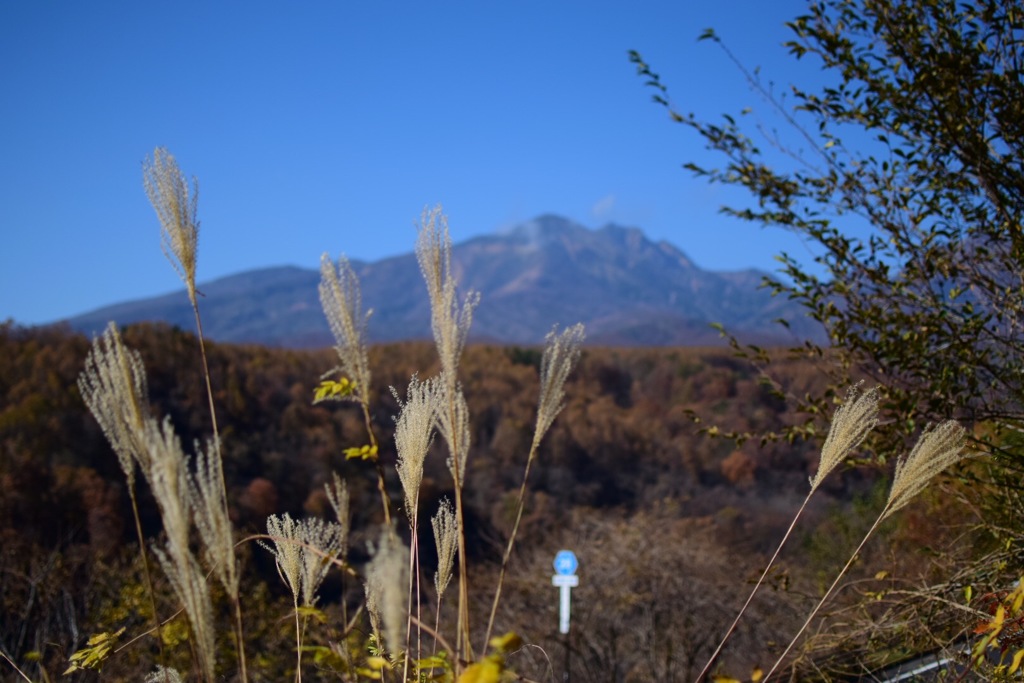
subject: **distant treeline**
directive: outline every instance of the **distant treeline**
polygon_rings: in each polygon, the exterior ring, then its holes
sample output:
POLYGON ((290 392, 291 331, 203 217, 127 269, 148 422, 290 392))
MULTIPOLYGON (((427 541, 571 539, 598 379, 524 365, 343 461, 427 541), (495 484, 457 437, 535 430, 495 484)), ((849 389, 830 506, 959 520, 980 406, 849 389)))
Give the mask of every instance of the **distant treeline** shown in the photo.
MULTIPOLYGON (((818 452, 809 444, 737 444, 700 434, 692 413, 725 430, 761 432, 795 419, 764 385, 753 367, 721 348, 587 349, 566 387, 566 406, 544 442, 528 485, 527 511, 521 530, 524 565, 550 562, 532 553, 559 541, 565 530, 587 519, 595 538, 614 537, 621 555, 629 543, 642 542, 645 525, 701 529, 700 563, 690 571, 718 575, 739 547, 750 566, 775 543, 793 505, 803 497, 818 452)), ((37 643, 66 641, 63 631, 88 632, 97 618, 98 568, 123 562, 136 538, 123 474, 102 432, 82 402, 76 382, 91 341, 65 328, 22 328, 7 322, 0 327, 0 609, 9 616, 0 636, 7 651, 23 653, 37 643)), ((362 413, 348 403, 311 403, 315 386, 337 364, 333 350, 303 351, 211 343, 209 355, 232 516, 242 533, 263 533, 269 513, 327 514, 323 485, 336 471, 349 482, 354 529, 353 560, 359 561, 359 541, 379 519, 375 471, 364 461, 344 459, 344 449, 366 443, 362 413)), ((472 440, 465 491, 470 561, 484 566, 496 557, 509 528, 532 431, 538 386, 539 348, 470 346, 460 368, 471 417, 472 440)), ((146 366, 153 414, 169 416, 188 449, 211 434, 209 412, 194 335, 163 325, 135 325, 122 331, 126 344, 140 352, 146 366)), ((376 346, 371 350, 373 427, 381 444, 381 459, 398 495, 393 429, 398 406, 390 387, 402 395, 412 374, 427 378, 438 370, 434 347, 424 342, 376 346)), ((821 391, 822 375, 810 362, 781 362, 774 375, 797 395, 821 391)), ((452 489, 442 450, 427 460, 421 499, 431 509, 452 489)), ((140 481, 140 502, 145 536, 158 536, 161 526, 151 498, 140 481)), ((846 489, 865 490, 865 477, 854 472, 835 480, 829 493, 843 497, 846 489)), ((272 565, 257 556, 258 567, 271 586, 276 583, 272 565)), ((673 580, 687 592, 694 578, 676 568, 673 580)), ((635 563, 645 554, 636 549, 627 560, 635 563)), ((740 586, 743 574, 728 579, 740 586)))

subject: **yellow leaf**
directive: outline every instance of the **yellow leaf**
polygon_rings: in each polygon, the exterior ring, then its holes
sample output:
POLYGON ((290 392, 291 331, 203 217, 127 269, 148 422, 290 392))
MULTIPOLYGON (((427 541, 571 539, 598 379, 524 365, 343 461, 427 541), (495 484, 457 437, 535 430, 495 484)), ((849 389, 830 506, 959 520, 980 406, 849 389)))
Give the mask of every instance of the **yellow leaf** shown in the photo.
POLYGON ((999 605, 996 611, 996 613, 991 623, 994 628, 1001 629, 1002 626, 1005 620, 1005 608, 1003 605, 999 605))
POLYGON ((1012 662, 1010 666, 1009 673, 1012 674, 1016 672, 1020 666, 1022 661, 1024 658, 1024 649, 1016 651, 1014 655, 1012 662))
POLYGON ((877 580, 881 580, 885 579, 888 575, 888 572, 883 570, 876 573, 874 578, 877 580))
POLYGON ((76 671, 88 669, 99 670, 111 653, 119 638, 126 629, 123 627, 114 633, 100 633, 93 636, 87 641, 88 647, 73 653, 69 659, 71 666, 64 672, 64 676, 76 671))
POLYGON ((495 637, 490 640, 491 647, 500 652, 505 653, 512 652, 518 650, 523 646, 523 639, 514 632, 509 632, 501 636, 495 637))
POLYGON ((969 585, 964 587, 964 593, 966 602, 970 602, 973 596, 973 587, 969 585))
POLYGON ((442 669, 447 671, 451 668, 445 653, 442 654, 420 659, 416 661, 416 666, 418 671, 429 671, 435 669, 442 669))
POLYGON ((726 676, 722 676, 713 676, 711 680, 715 683, 743 683, 738 679, 726 676))
POLYGON ((329 399, 340 399, 352 395, 357 385, 344 377, 338 381, 328 380, 323 380, 314 391, 314 404, 329 399))
POLYGON ((457 683, 500 683, 501 674, 504 668, 502 658, 493 656, 489 656, 483 660, 469 666, 459 677, 457 683))
POLYGON ((750 679, 752 683, 758 683, 762 680, 763 676, 763 670, 759 667, 755 667, 751 674, 751 679, 750 679))
POLYGON ((367 663, 373 670, 380 670, 384 669, 391 670, 391 665, 385 657, 379 656, 372 656, 367 659, 367 663))
POLYGON ((376 460, 378 452, 378 447, 376 446, 365 445, 358 447, 352 447, 344 449, 344 453, 347 459, 353 459, 357 458, 365 460, 376 460))

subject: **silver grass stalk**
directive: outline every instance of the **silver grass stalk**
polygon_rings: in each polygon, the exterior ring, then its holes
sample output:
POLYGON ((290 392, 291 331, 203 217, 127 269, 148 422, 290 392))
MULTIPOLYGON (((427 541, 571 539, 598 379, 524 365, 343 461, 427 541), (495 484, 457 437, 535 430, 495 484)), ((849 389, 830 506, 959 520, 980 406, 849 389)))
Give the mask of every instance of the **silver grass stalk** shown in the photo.
MULTIPOLYGON (((349 376, 355 387, 349 398, 358 402, 361 407, 368 436, 372 447, 377 445, 373 430, 369 407, 370 374, 366 340, 365 325, 369 314, 363 315, 361 308, 361 294, 358 280, 348 261, 342 255, 336 269, 325 253, 321 260, 321 281, 319 289, 322 306, 336 340, 335 348, 340 360, 342 372, 349 376)), ((375 460, 378 477, 378 487, 386 525, 391 522, 390 508, 383 467, 379 460, 375 460)))
POLYGON ((868 434, 877 424, 877 417, 879 394, 877 387, 861 394, 859 384, 848 388, 845 402, 836 409, 822 450, 817 473, 810 481, 811 488, 748 597, 695 681, 701 681, 709 673, 726 643, 735 631, 740 621, 769 573, 813 495, 826 476, 856 448, 861 444, 868 434))
POLYGON ((956 421, 949 420, 935 428, 927 427, 909 455, 898 460, 894 474, 894 480, 886 505, 838 575, 763 680, 767 681, 780 666, 808 626, 829 598, 854 562, 869 539, 884 520, 907 504, 915 496, 939 473, 962 459, 966 432, 956 421))
POLYGON ((78 382, 81 395, 113 448, 126 478, 146 584, 153 615, 161 662, 164 656, 160 619, 157 611, 154 592, 138 508, 135 487, 135 464, 139 463, 145 475, 148 479, 151 460, 147 443, 147 424, 151 419, 147 404, 148 398, 148 384, 142 359, 138 352, 125 346, 115 324, 110 322, 101 337, 94 339, 78 382))
POLYGON ((147 475, 151 490, 160 510, 167 539, 165 552, 157 546, 154 550, 186 613, 196 640, 196 647, 207 680, 213 681, 215 655, 212 607, 205 576, 189 547, 189 480, 186 459, 180 442, 167 416, 160 424, 154 419, 147 420, 146 435, 150 459, 150 466, 147 475))
POLYGON ((558 333, 556 327, 547 336, 540 371, 540 394, 538 404, 538 412, 532 447, 534 451, 563 407, 565 381, 579 359, 581 351, 580 347, 585 337, 584 327, 581 322, 558 333))
POLYGON ((196 443, 196 471, 189 479, 189 499, 194 521, 200 535, 208 563, 232 600, 237 600, 239 595, 239 580, 234 551, 233 527, 227 513, 227 504, 220 481, 220 474, 222 470, 220 451, 213 442, 209 442, 204 452, 196 443))
POLYGON ((385 527, 382 531, 377 547, 371 549, 373 556, 367 567, 366 584, 367 608, 376 622, 378 631, 382 625, 385 649, 396 655, 405 641, 404 634, 408 618, 407 607, 407 596, 409 551, 390 527, 385 527))
POLYGON ((413 375, 407 389, 404 403, 392 386, 392 392, 400 407, 400 413, 396 419, 395 436, 397 451, 397 461, 396 466, 404 492, 407 515, 411 521, 416 515, 425 459, 432 443, 436 416, 440 407, 438 385, 434 380, 420 381, 417 376, 413 375))
POLYGON ((438 560, 438 567, 434 576, 434 580, 439 602, 443 596, 452 577, 458 536, 458 523, 451 502, 447 499, 443 499, 437 512, 432 519, 432 524, 438 560))
POLYGON ((579 359, 581 345, 585 337, 584 326, 578 323, 558 333, 556 327, 546 336, 540 371, 540 390, 535 429, 518 496, 515 520, 504 553, 483 643, 485 648, 490 641, 505 577, 516 540, 524 509, 528 478, 542 439, 563 407, 565 381, 579 359))
POLYGON ((370 314, 362 312, 361 292, 358 279, 348 260, 344 256, 340 256, 336 269, 328 254, 324 253, 321 258, 321 279, 319 290, 321 304, 336 342, 335 349, 340 359, 342 371, 356 384, 351 397, 355 400, 367 401, 371 377, 368 360, 366 336, 366 322, 370 314))
POLYGON ((278 574, 293 594, 297 662, 296 669, 296 681, 301 681, 302 644, 298 608, 298 603, 302 580, 302 548, 295 540, 298 534, 296 522, 286 513, 280 517, 272 515, 267 518, 267 531, 274 546, 266 544, 262 541, 257 542, 274 555, 278 574))
POLYGON ((441 206, 437 206, 433 210, 423 210, 415 251, 428 291, 431 307, 432 329, 442 365, 442 372, 449 386, 454 385, 459 360, 468 335, 474 310, 479 302, 479 293, 469 291, 460 306, 457 298, 456 283, 452 270, 451 257, 452 246, 446 217, 442 212, 441 206))
MULTIPOLYGON (((415 596, 416 607, 415 614, 418 620, 421 615, 420 591, 418 585, 420 574, 418 569, 419 561, 418 537, 419 521, 419 496, 425 460, 433 439, 437 410, 442 407, 439 402, 439 384, 436 379, 423 382, 413 375, 407 388, 405 402, 391 386, 392 393, 400 407, 400 413, 396 420, 395 439, 397 451, 396 467, 404 493, 405 509, 411 528, 411 546, 409 554, 408 593, 410 619, 412 614, 412 603, 415 596)), ((416 650, 416 659, 421 658, 421 640, 417 637, 416 650)), ((409 656, 404 665, 403 680, 408 678, 409 656)), ((411 651, 411 643, 405 642, 405 651, 411 651)), ((405 632, 411 635, 411 623, 405 632)))
MULTIPOLYGON (((455 481, 455 503, 457 518, 464 519, 462 492, 465 473, 465 462, 469 447, 468 410, 457 380, 458 363, 468 336, 474 310, 479 302, 479 295, 471 290, 459 304, 451 261, 451 240, 446 219, 439 206, 432 210, 423 212, 415 250, 419 264, 427 286, 431 309, 432 330, 440 359, 442 384, 446 392, 445 407, 439 416, 439 428, 449 445, 449 468, 455 481)), ((466 561, 464 529, 460 523, 459 536, 459 599, 457 627, 458 637, 454 655, 456 659, 474 659, 470 640, 468 575, 466 561)))
POLYGON ((147 195, 157 214, 162 228, 162 249, 185 284, 193 307, 197 306, 196 287, 196 267, 199 224, 197 216, 198 183, 193 177, 191 190, 173 155, 161 147, 157 147, 152 156, 145 161, 143 167, 144 185, 147 195))
POLYGON ((125 346, 115 325, 111 321, 101 337, 94 339, 83 370, 78 379, 78 386, 84 401, 96 419, 117 456, 130 488, 135 486, 135 462, 148 463, 148 453, 145 441, 145 423, 149 418, 147 381, 140 353, 125 346))
POLYGON ((899 460, 896 465, 893 483, 883 517, 887 517, 903 507, 914 497, 937 475, 963 458, 966 432, 956 421, 950 420, 935 427, 926 429, 908 456, 899 460))
POLYGON ((317 590, 336 558, 343 550, 344 545, 340 526, 320 519, 305 519, 297 522, 286 513, 280 517, 272 514, 267 520, 268 535, 272 538, 273 546, 259 541, 260 545, 274 555, 279 575, 292 591, 295 610, 296 650, 297 655, 296 680, 301 682, 302 644, 302 630, 299 619, 299 600, 301 595, 303 606, 311 607, 315 605, 317 590))
POLYGON ((868 434, 877 424, 877 416, 879 396, 878 389, 873 388, 862 394, 859 393, 859 384, 848 389, 846 401, 836 410, 825 442, 822 449, 818 469, 814 477, 810 480, 812 492, 817 489, 826 476, 856 448, 861 444, 868 434))

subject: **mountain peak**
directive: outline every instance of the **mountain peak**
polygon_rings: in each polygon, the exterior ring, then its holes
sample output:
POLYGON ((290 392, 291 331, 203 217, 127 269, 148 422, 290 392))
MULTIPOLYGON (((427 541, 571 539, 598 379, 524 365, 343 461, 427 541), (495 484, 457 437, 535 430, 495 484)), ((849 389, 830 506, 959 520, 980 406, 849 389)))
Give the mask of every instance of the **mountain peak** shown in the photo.
POLYGON ((506 227, 495 232, 494 236, 505 239, 510 239, 522 246, 539 247, 561 237, 582 231, 589 231, 587 228, 564 217, 554 214, 543 214, 531 220, 506 227))
MULTIPOLYGON (((718 344, 718 336, 708 325, 717 321, 756 343, 790 342, 771 321, 779 317, 789 320, 797 334, 812 334, 799 307, 759 289, 760 273, 719 273, 697 269, 681 251, 667 242, 651 242, 639 228, 609 223, 595 231, 556 214, 544 214, 522 224, 453 245, 453 260, 461 289, 481 292, 483 302, 474 316, 473 335, 477 338, 517 344, 538 344, 554 324, 585 323, 591 342, 610 344, 718 344)), ((318 270, 289 268, 255 270, 199 285, 204 292, 204 326, 212 339, 293 346, 328 346, 332 340, 317 299, 318 270)), ((361 283, 363 303, 375 311, 368 330, 374 342, 430 337, 430 307, 414 253, 409 253, 375 262, 353 262, 361 283)), ((184 327, 191 326, 192 312, 183 293, 119 304, 78 316, 70 321, 75 328, 94 334, 112 319, 121 324, 157 319, 184 327)))

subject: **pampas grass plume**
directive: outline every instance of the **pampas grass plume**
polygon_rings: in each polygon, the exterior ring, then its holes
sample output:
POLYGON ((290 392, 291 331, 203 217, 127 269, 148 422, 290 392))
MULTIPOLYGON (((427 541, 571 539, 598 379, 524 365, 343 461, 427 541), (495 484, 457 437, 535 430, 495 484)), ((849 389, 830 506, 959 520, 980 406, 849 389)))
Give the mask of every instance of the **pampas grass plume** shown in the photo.
POLYGON ((432 524, 438 560, 438 567, 434 577, 435 586, 439 601, 443 595, 452 577, 458 536, 458 522, 451 503, 448 499, 443 499, 437 512, 432 519, 432 524))
POLYGON ((878 420, 877 416, 879 395, 877 388, 873 388, 861 394, 858 385, 849 388, 845 401, 835 412, 828 435, 823 446, 817 472, 811 480, 811 491, 815 491, 829 473, 863 442, 867 435, 876 425, 878 420))
POLYGON ((895 470, 893 483, 884 514, 887 517, 903 507, 925 487, 935 476, 965 457, 964 449, 966 432, 956 421, 949 420, 933 428, 929 427, 923 433, 909 455, 898 461, 895 470))
POLYGON ((369 315, 362 312, 361 290, 358 278, 345 256, 339 258, 336 269, 326 252, 321 258, 321 281, 319 285, 319 294, 322 307, 336 342, 335 349, 340 359, 342 372, 356 384, 353 395, 358 400, 367 401, 371 377, 367 352, 366 323, 369 315))
POLYGON ((433 439, 433 430, 439 406, 439 393, 437 384, 434 380, 420 381, 414 374, 409 385, 404 403, 392 387, 392 392, 400 406, 400 413, 396 420, 395 439, 397 450, 397 468, 405 497, 406 512, 410 520, 415 518, 425 459, 433 439))
POLYGON ((145 425, 150 416, 147 405, 148 387, 142 359, 138 352, 125 346, 115 325, 111 321, 102 335, 94 340, 85 362, 85 368, 78 379, 78 387, 85 403, 92 413, 113 448, 130 487, 135 486, 135 460, 144 463, 149 459, 145 439, 145 425))
POLYGON ((173 155, 161 147, 157 147, 152 156, 145 161, 143 167, 143 180, 146 193, 158 216, 162 229, 162 249, 186 285, 191 303, 195 307, 197 303, 196 292, 196 268, 199 226, 197 215, 198 182, 193 178, 191 191, 173 155))

